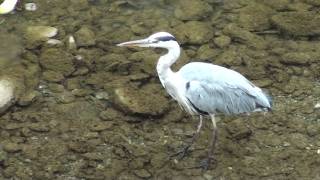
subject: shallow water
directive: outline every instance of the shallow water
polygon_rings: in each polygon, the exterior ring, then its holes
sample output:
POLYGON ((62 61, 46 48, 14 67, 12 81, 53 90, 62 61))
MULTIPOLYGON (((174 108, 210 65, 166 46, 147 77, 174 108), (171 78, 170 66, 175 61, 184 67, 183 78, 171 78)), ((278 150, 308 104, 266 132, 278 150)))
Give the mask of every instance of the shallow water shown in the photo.
POLYGON ((0 40, 6 44, 0 45, 0 78, 14 79, 17 87, 15 93, 16 103, 0 115, 0 179, 220 179, 320 179, 320 115, 319 104, 320 86, 319 82, 320 70, 320 28, 319 1, 299 0, 292 2, 288 0, 202 0, 186 1, 152 0, 54 0, 48 1, 34 0, 38 7, 37 11, 26 11, 24 7, 25 1, 20 2, 14 13, 0 16, 1 28, 0 40), (237 70, 257 85, 263 88, 273 97, 274 103, 273 111, 269 113, 253 113, 249 116, 245 115, 233 116, 219 116, 218 128, 219 132, 218 144, 214 155, 215 161, 207 172, 196 167, 206 155, 211 133, 211 121, 206 121, 198 140, 192 147, 189 155, 181 160, 168 158, 189 141, 198 123, 197 117, 190 117, 168 96, 158 80, 155 68, 157 58, 165 52, 161 50, 135 48, 131 49, 116 47, 116 43, 145 37, 157 31, 166 31, 172 33, 181 44, 183 50, 181 59, 174 65, 174 70, 195 59, 213 63, 237 70), (55 27, 60 31, 52 38, 60 41, 53 44, 45 38, 38 39, 28 35, 27 28, 40 25, 55 27), (75 44, 69 42, 70 36, 74 37, 75 44))

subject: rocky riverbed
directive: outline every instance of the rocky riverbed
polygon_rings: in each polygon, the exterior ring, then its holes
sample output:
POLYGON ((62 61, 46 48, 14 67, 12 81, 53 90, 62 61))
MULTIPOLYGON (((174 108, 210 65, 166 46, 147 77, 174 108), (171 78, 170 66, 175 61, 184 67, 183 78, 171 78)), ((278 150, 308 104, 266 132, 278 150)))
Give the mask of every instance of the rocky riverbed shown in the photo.
MULTIPOLYGON (((196 179, 210 180, 215 179, 320 179, 320 30, 320 1, 316 0, 177 0, 172 1, 166 0, 56 0, 52 1, 32 0, 37 8, 30 11, 25 8, 25 1, 20 1, 13 13, 0 16, 0 84, 2 93, 10 80, 13 88, 10 101, 0 108, 0 179, 196 179), (189 116, 168 96, 158 80, 155 68, 158 57, 165 52, 157 49, 127 49, 114 46, 121 42, 145 37, 157 31, 167 31, 175 35, 183 49, 180 60, 174 65, 175 71, 184 64, 195 60, 215 63, 238 71, 264 89, 273 97, 274 103, 273 111, 269 113, 253 113, 249 115, 218 116, 219 141, 215 152, 215 162, 207 172, 196 167, 205 156, 211 133, 211 122, 206 120, 200 137, 191 149, 191 153, 183 160, 169 158, 189 141, 197 125, 198 118, 189 116)), ((8 98, 0 98, 2 102, 8 98)))

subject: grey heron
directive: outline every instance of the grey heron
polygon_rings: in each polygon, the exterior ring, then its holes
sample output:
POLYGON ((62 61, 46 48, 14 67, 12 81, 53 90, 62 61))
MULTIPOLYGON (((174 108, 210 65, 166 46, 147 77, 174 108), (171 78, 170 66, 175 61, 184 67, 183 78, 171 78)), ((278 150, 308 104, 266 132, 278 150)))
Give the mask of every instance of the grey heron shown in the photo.
POLYGON ((200 115, 200 120, 197 129, 192 138, 191 143, 178 153, 181 153, 183 157, 199 134, 202 124, 203 115, 210 115, 213 126, 212 135, 212 139, 209 146, 208 157, 201 166, 207 170, 210 163, 217 138, 217 128, 215 118, 215 114, 219 113, 223 113, 228 115, 235 114, 247 113, 259 110, 267 111, 270 110, 272 105, 271 100, 260 88, 256 86, 239 73, 233 70, 220 66, 208 63, 200 62, 192 62, 185 65, 177 72, 173 72, 169 66, 176 62, 180 55, 180 47, 174 36, 166 32, 158 32, 144 39, 125 42, 117 45, 120 46, 129 46, 163 48, 168 50, 167 54, 160 57, 156 67, 159 78, 163 86, 172 97, 178 102, 180 106, 192 115, 200 115))

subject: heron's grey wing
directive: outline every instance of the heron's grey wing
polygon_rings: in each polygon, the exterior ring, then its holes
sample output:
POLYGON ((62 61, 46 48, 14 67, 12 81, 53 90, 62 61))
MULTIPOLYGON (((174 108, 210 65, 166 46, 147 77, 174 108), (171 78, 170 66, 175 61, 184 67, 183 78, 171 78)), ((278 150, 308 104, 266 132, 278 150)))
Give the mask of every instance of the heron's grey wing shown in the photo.
POLYGON ((235 71, 219 66, 211 64, 198 62, 194 62, 186 65, 181 68, 178 73, 186 82, 186 95, 191 103, 199 109, 206 112, 211 113, 220 112, 230 114, 234 114, 246 112, 250 112, 258 108, 271 108, 271 103, 267 96, 263 93, 261 89, 252 84, 252 83, 239 73, 235 71))
POLYGON ((254 111, 257 108, 256 97, 249 94, 244 90, 240 88, 233 87, 226 84, 208 83, 204 81, 189 81, 186 85, 186 94, 187 98, 192 105, 194 109, 195 109, 201 113, 205 112, 211 114, 219 113, 232 114, 236 114, 254 111))

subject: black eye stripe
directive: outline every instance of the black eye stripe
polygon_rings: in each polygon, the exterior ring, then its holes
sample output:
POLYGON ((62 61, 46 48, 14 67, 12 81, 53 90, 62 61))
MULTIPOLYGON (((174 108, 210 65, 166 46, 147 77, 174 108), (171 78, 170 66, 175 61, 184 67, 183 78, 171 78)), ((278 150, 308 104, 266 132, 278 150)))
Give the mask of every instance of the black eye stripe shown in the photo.
POLYGON ((176 41, 175 37, 171 36, 164 36, 162 37, 158 37, 157 40, 160 41, 170 41, 171 40, 176 41))

